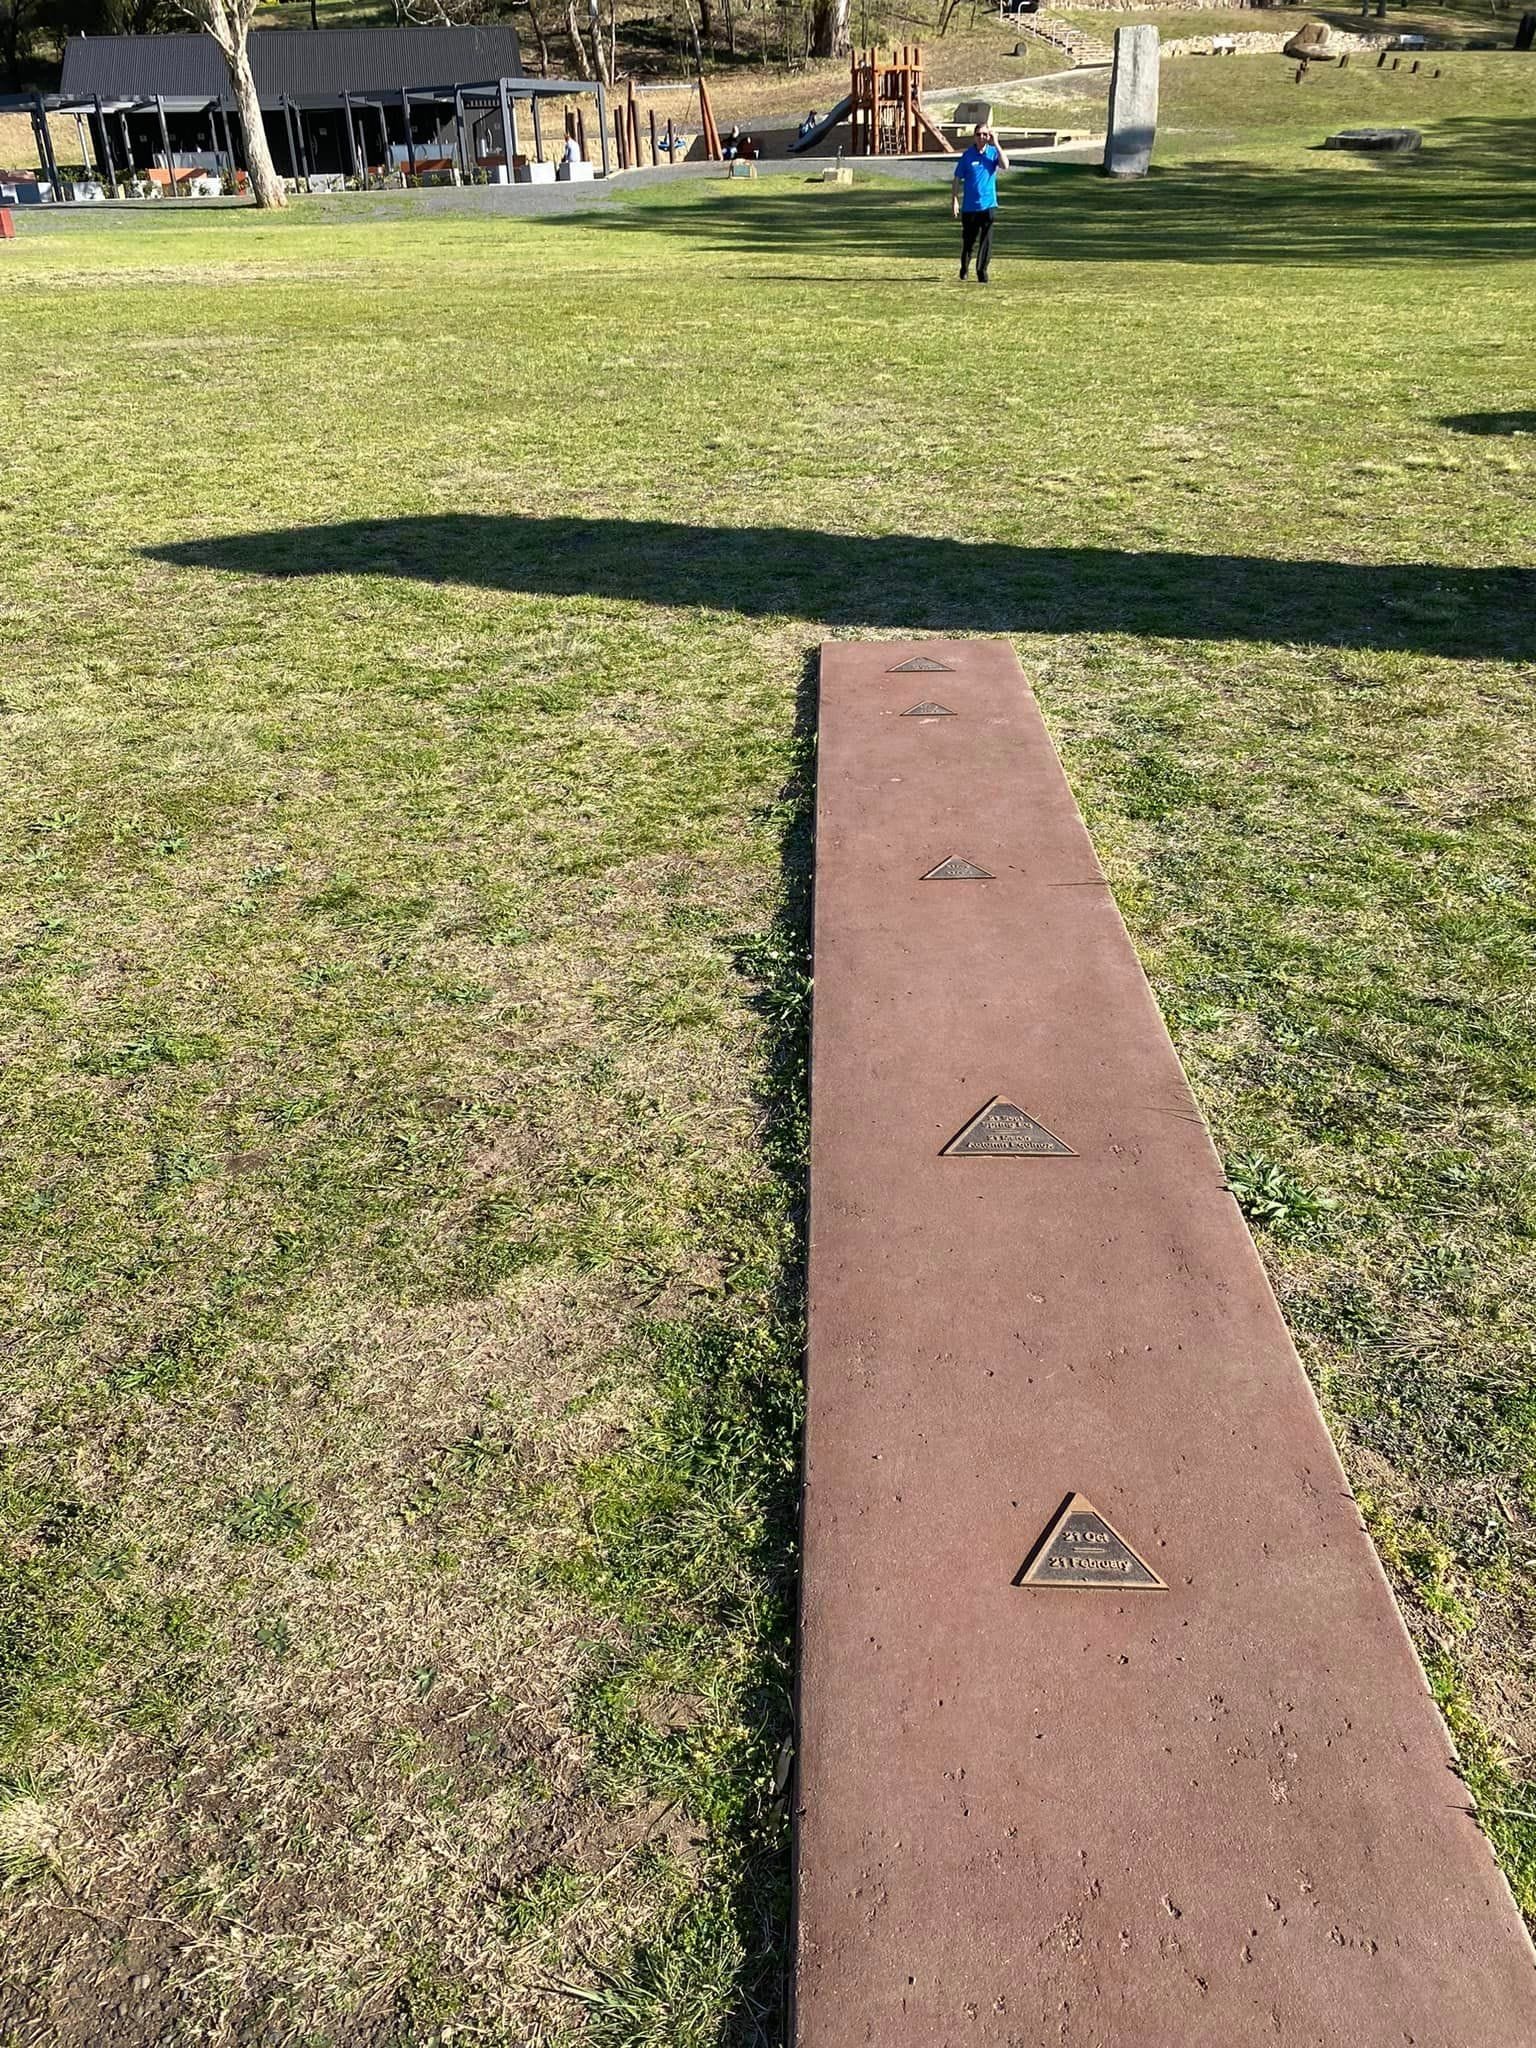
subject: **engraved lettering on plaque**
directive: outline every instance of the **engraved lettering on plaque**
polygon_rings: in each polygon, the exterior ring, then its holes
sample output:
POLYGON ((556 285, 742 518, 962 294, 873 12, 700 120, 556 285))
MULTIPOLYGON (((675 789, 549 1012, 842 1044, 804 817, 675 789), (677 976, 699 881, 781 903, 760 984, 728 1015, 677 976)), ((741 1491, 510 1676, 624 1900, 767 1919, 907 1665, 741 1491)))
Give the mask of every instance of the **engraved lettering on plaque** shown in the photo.
POLYGON ((1166 1584, 1085 1497, 1072 1492, 1054 1517, 1013 1581, 1014 1586, 1073 1588, 1092 1590, 1166 1590, 1166 1584))
POLYGON ((960 856, 950 856, 922 876, 922 880, 982 880, 995 878, 990 872, 960 856))
POLYGON ((942 1150, 942 1156, 1076 1156, 1073 1150, 1017 1105, 999 1096, 992 1099, 942 1150))
POLYGON ((914 657, 888 670, 889 674, 920 673, 954 673, 949 665, 928 657, 914 657))
POLYGON ((932 718, 956 716, 957 714, 948 708, 933 702, 924 702, 914 706, 901 715, 905 717, 920 718, 932 718))

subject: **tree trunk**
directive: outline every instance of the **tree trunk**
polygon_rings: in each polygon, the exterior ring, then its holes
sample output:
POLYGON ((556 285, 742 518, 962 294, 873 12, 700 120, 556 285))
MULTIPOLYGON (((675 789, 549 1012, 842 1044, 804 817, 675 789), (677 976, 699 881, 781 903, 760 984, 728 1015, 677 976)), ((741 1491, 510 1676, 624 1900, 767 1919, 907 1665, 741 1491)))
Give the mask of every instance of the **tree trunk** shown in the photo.
POLYGON ((247 172, 257 208, 280 209, 286 206, 286 196, 272 160, 248 53, 248 35, 257 0, 174 0, 179 11, 191 17, 216 42, 224 56, 244 138, 247 172))
POLYGON ((589 25, 596 76, 606 89, 613 83, 598 0, 589 0, 589 25))
POLYGON ((593 74, 585 41, 579 23, 576 0, 567 0, 566 9, 567 34, 572 48, 578 76, 582 78, 591 78, 593 74))
POLYGON ((540 75, 545 77, 549 75, 550 64, 548 42, 537 7, 537 0, 526 0, 530 22, 537 44, 539 53, 540 75))
POLYGON ((703 59, 698 26, 693 7, 692 0, 684 0, 688 28, 693 51, 695 73, 702 76, 703 68, 703 59))
POLYGON ((848 18, 848 0, 815 0, 812 19, 812 54, 821 58, 832 58, 845 54, 849 47, 848 18))
POLYGON ((234 48, 225 51, 232 90, 240 118, 253 197, 258 208, 280 209, 286 206, 286 195, 271 156, 258 96, 250 66, 246 33, 243 29, 237 35, 234 48))

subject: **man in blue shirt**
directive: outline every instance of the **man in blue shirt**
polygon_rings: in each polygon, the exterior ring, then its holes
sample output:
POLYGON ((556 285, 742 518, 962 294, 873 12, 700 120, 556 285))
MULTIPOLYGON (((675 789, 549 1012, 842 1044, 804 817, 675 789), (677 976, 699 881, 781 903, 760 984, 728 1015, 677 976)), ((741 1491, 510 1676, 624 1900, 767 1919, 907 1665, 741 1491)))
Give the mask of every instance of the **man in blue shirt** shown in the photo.
POLYGON ((962 222, 961 281, 967 279, 974 254, 978 282, 985 285, 989 279, 992 228, 997 205, 996 188, 997 172, 1010 168, 1008 158, 996 142, 992 129, 984 123, 976 125, 972 142, 957 160, 952 187, 952 215, 962 222))

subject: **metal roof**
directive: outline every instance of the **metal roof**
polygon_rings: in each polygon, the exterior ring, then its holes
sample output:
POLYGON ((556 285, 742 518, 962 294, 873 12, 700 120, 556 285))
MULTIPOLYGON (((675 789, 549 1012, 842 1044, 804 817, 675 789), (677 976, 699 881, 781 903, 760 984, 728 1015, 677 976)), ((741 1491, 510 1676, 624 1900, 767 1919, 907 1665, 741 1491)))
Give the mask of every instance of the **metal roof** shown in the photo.
MULTIPOLYGON (((386 91, 522 76, 517 34, 507 25, 490 26, 257 31, 248 42, 254 78, 261 99, 386 91)), ((65 42, 60 97, 71 98, 136 99, 160 96, 207 101, 229 94, 228 74, 220 49, 206 33, 72 38, 65 42)))

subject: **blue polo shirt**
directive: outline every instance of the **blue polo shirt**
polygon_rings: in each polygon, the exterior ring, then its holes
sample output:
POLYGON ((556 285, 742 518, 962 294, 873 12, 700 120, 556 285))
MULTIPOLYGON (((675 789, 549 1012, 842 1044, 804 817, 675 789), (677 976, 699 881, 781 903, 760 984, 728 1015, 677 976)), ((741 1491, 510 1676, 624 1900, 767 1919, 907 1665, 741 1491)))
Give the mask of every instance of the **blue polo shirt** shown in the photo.
POLYGON ((974 144, 967 147, 957 162, 954 175, 961 185, 961 207, 964 212, 988 211, 997 205, 996 179, 1001 157, 995 144, 978 151, 974 144))

